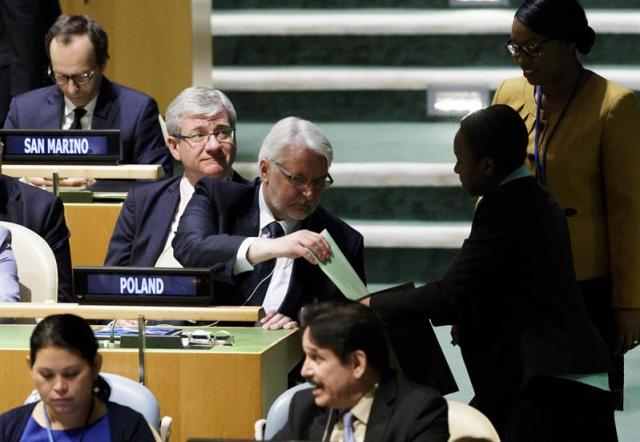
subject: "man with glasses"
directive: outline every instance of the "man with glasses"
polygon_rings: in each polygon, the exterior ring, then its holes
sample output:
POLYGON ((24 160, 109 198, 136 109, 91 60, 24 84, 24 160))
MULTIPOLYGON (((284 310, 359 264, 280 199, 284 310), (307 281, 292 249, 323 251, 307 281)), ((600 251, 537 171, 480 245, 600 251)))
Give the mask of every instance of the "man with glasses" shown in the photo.
MULTIPOLYGON (((5 124, 7 129, 120 129, 123 148, 123 162, 129 164, 161 164, 168 176, 172 174, 171 156, 166 148, 159 121, 157 104, 152 98, 142 93, 109 81, 103 74, 109 57, 107 34, 97 22, 87 16, 76 16, 61 15, 47 32, 45 42, 50 61, 50 77, 57 84, 22 94, 13 98, 5 124)), ((81 185, 86 183, 86 179, 62 181, 62 185, 81 185)))
POLYGON ((263 320, 263 327, 272 329, 295 326, 300 307, 315 300, 339 300, 344 298, 338 289, 323 273, 317 265, 316 259, 324 261, 330 257, 331 248, 320 232, 326 228, 358 274, 364 281, 363 246, 362 235, 318 205, 325 191, 333 181, 328 171, 333 157, 332 146, 322 131, 314 123, 294 117, 288 117, 276 123, 265 139, 260 150, 258 164, 260 177, 250 184, 241 184, 204 178, 197 184, 196 190, 180 221, 173 245, 175 257, 182 265, 202 267, 222 265, 221 275, 230 284, 217 290, 219 296, 229 295, 229 302, 244 305, 262 305, 268 314, 263 320))
POLYGON ((231 168, 237 154, 235 136, 236 114, 233 104, 221 91, 206 87, 190 87, 181 92, 169 105, 166 112, 169 150, 176 161, 181 161, 184 167, 184 175, 134 187, 128 193, 115 226, 104 265, 127 266, 181 266, 174 258, 171 243, 180 218, 194 191, 194 186, 203 177, 210 177, 217 180, 227 180, 247 184, 246 180, 231 168))

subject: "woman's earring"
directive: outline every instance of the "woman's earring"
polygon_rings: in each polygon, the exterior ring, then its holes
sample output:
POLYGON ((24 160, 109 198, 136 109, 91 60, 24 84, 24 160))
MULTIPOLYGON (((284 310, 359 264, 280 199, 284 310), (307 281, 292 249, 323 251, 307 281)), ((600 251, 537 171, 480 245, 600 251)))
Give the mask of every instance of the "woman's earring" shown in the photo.
POLYGON ((99 393, 100 389, 97 383, 97 381, 94 381, 94 384, 92 390, 94 394, 95 394, 99 393))

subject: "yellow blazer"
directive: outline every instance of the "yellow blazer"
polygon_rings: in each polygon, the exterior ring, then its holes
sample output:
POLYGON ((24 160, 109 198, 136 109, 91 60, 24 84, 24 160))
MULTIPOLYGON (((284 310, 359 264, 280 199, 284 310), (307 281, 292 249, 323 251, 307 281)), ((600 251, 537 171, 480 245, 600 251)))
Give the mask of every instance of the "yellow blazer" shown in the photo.
MULTIPOLYGON (((546 169, 547 186, 567 213, 577 280, 586 280, 611 274, 613 282, 613 306, 617 308, 640 308, 640 112, 637 98, 632 91, 614 84, 592 72, 590 77, 577 93, 552 137, 548 146, 546 169)), ((519 112, 529 130, 529 140, 527 165, 533 172, 533 163, 536 106, 533 87, 523 78, 505 80, 498 88, 493 100, 494 104, 507 104, 519 112)), ((541 146, 545 146, 549 134, 558 121, 560 112, 540 117, 545 121, 541 146)))

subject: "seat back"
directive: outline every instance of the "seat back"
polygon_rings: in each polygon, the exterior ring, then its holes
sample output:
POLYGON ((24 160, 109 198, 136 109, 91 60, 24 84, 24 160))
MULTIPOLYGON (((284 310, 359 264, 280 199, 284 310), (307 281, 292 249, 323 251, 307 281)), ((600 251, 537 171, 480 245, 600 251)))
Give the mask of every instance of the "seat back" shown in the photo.
POLYGON ((500 442, 499 437, 494 427, 487 417, 475 408, 464 403, 452 400, 447 400, 448 408, 448 423, 450 436, 449 441, 452 442, 460 440, 475 440, 489 442, 500 442))
POLYGON ((145 386, 133 380, 117 374, 103 372, 99 374, 104 378, 111 388, 111 393, 108 401, 127 406, 142 414, 152 427, 156 429, 160 427, 160 414, 159 405, 153 393, 145 386))
POLYGON ((302 390, 311 388, 313 386, 309 383, 305 382, 289 389, 282 393, 273 403, 269 409, 266 420, 266 424, 264 434, 264 440, 268 440, 272 439, 274 435, 284 427, 288 419, 290 403, 295 393, 302 390))
POLYGON ((21 225, 9 222, 0 221, 0 225, 10 229, 12 237, 12 245, 17 267, 20 289, 20 302, 57 302, 58 280, 57 264, 53 253, 47 242, 35 232, 21 225))

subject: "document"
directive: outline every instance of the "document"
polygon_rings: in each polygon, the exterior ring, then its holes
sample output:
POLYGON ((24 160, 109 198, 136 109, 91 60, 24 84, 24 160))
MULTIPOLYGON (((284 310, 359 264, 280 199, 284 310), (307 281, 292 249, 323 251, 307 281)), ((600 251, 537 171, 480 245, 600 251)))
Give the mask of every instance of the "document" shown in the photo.
POLYGON ((321 269, 346 297, 351 300, 357 301, 369 295, 367 288, 346 258, 327 230, 325 229, 320 234, 325 237, 331 248, 331 254, 328 260, 322 263, 316 256, 316 259, 321 269))

